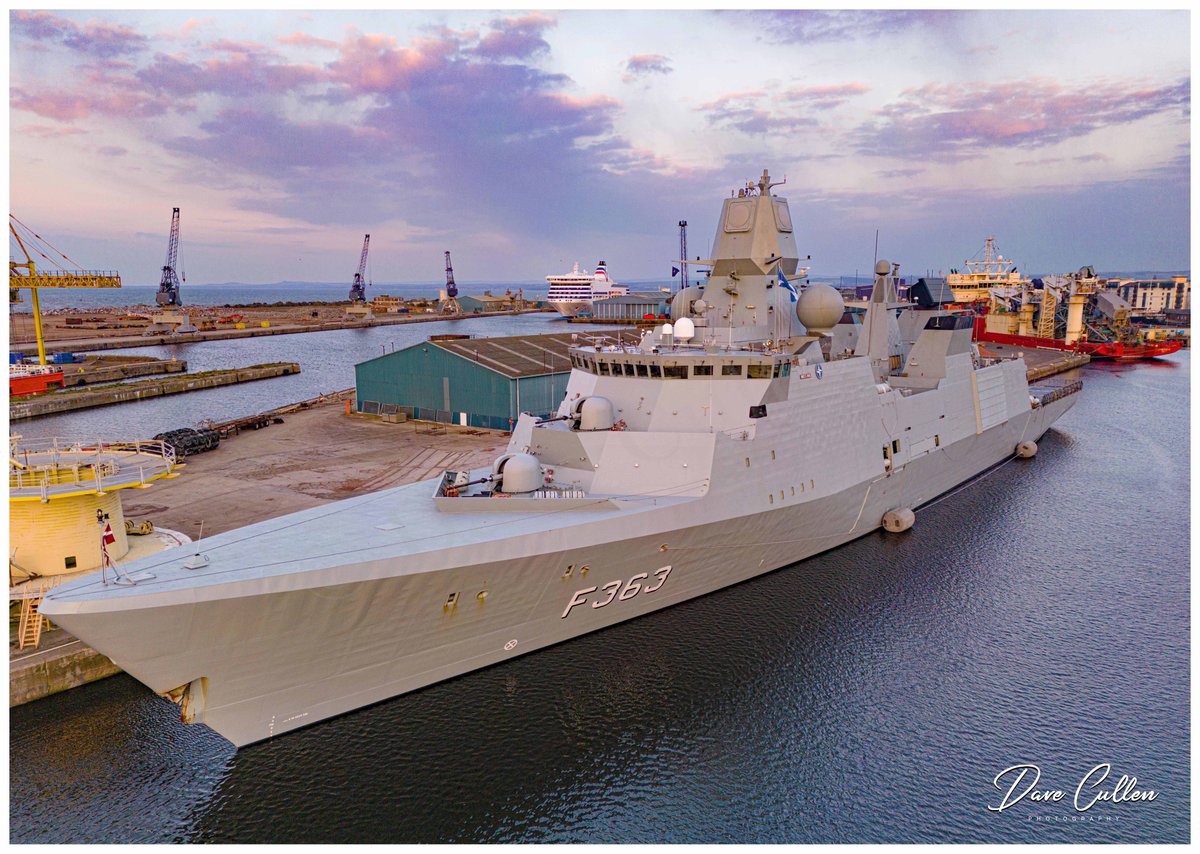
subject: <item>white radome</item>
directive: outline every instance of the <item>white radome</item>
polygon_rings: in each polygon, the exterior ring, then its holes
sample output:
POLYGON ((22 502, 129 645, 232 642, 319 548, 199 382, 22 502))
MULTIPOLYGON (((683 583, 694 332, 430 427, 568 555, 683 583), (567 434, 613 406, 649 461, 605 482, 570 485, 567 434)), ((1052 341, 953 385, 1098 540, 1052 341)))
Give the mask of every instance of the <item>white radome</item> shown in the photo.
POLYGON ((840 321, 845 309, 841 294, 831 286, 820 284, 809 286, 801 295, 796 304, 796 316, 811 334, 826 334, 840 321))

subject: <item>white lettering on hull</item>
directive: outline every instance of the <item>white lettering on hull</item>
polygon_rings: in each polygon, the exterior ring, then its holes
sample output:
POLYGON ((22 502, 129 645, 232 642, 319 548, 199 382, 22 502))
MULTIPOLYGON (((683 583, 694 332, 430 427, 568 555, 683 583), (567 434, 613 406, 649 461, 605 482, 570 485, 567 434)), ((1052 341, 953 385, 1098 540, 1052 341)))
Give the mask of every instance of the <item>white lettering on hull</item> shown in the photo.
POLYGON ((643 587, 640 582, 649 578, 652 573, 638 573, 626 581, 620 579, 609 582, 601 587, 594 586, 575 591, 560 618, 566 619, 574 607, 587 604, 589 595, 599 590, 603 591, 604 596, 590 603, 593 609, 603 608, 615 600, 626 601, 641 593, 652 593, 662 588, 673 567, 669 565, 656 570, 652 574, 658 580, 655 584, 643 587))

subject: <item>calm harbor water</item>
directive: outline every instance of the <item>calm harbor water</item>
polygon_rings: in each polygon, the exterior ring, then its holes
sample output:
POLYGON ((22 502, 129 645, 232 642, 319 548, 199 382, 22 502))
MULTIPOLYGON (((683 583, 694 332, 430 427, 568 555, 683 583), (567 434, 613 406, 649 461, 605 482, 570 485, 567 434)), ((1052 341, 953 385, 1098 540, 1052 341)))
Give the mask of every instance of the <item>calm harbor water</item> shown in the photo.
MULTIPOLYGON (((1185 351, 1157 363, 1082 368, 1085 389, 1076 407, 1043 439, 1035 460, 1011 462, 918 513, 916 527, 902 536, 873 533, 846 546, 732 588, 236 752, 211 731, 179 723, 173 707, 124 675, 10 710, 10 836, 12 842, 1185 842, 1190 839, 1189 628, 1190 354, 1185 351), (1071 806, 1077 784, 1102 762, 1112 766, 1105 790, 1126 774, 1157 795, 1153 801, 1100 802, 1084 813, 1071 806), (1039 790, 1064 790, 1061 803, 1022 800, 1000 813, 996 775, 1019 763, 1039 766, 1039 790)), ((314 339, 290 336, 238 342, 234 346, 314 339)), ((331 372, 328 388, 350 386, 331 372)), ((385 342, 400 330, 375 330, 385 342)))

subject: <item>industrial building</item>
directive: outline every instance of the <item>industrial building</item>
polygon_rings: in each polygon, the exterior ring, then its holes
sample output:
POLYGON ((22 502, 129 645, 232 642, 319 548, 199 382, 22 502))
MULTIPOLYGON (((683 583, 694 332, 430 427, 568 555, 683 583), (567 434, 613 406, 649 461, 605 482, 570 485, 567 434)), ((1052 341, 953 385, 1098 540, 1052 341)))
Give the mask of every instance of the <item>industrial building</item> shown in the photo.
POLYGON ((671 295, 662 293, 632 293, 594 300, 592 304, 591 313, 593 319, 599 321, 620 321, 624 322, 642 320, 648 315, 657 318, 669 314, 668 301, 671 295))
MULTIPOLYGON (((493 429, 509 430, 521 411, 544 417, 555 412, 564 395, 571 366, 568 349, 575 340, 585 342, 585 333, 560 333, 540 335, 475 339, 468 336, 433 336, 430 340, 355 365, 357 411, 367 414, 402 414, 411 418, 493 429)), ((615 340, 616 332, 607 333, 615 340)))
POLYGON ((457 299, 464 313, 476 313, 518 309, 529 306, 528 301, 524 300, 523 292, 514 293, 509 289, 504 295, 497 295, 488 290, 479 295, 465 295, 460 293, 457 299))

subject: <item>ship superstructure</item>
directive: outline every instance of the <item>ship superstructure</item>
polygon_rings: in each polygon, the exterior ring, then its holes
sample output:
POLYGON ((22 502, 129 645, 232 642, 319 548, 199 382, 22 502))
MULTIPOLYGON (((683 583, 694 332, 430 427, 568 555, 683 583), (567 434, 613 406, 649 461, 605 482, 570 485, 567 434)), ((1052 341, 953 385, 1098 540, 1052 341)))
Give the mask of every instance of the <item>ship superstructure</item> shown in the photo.
POLYGON ((550 286, 547 301, 564 317, 570 318, 591 314, 593 301, 628 293, 629 289, 611 280, 608 275, 606 262, 601 259, 592 275, 581 271, 577 261, 570 273, 559 275, 548 275, 546 279, 550 286))
POLYGON ((1023 360, 982 359, 971 341, 971 317, 899 303, 892 264, 881 260, 862 326, 842 326, 843 300, 832 288, 811 285, 791 301, 799 259, 789 207, 765 171, 756 186, 722 204, 707 287, 684 289, 672 301, 672 322, 646 331, 635 345, 595 339, 572 348, 567 392, 554 418, 519 417, 506 450, 492 465, 308 510, 208 538, 173 555, 127 565, 133 586, 105 586, 97 576, 49 593, 41 610, 154 690, 179 702, 185 719, 204 722, 237 745, 247 744, 738 583, 879 529, 905 531, 922 505, 1014 455, 1033 456, 1037 440, 1075 401, 1074 387, 1031 396, 1023 360), (858 331, 852 342, 838 342, 836 327, 858 331))
POLYGON ((962 303, 986 303, 990 297, 990 289, 998 287, 1007 287, 1018 288, 1029 284, 1029 280, 1023 277, 1011 258, 1007 259, 997 251, 994 237, 990 236, 985 239, 984 257, 964 261, 965 273, 953 268, 946 278, 946 282, 951 288, 957 300, 962 303))

